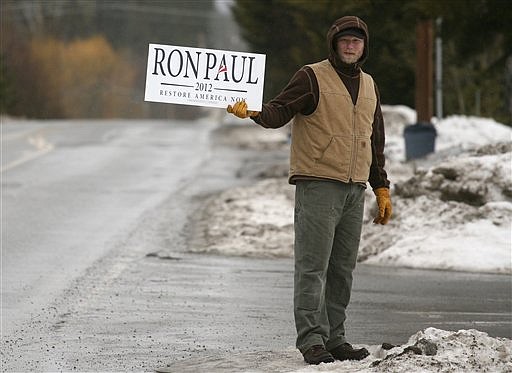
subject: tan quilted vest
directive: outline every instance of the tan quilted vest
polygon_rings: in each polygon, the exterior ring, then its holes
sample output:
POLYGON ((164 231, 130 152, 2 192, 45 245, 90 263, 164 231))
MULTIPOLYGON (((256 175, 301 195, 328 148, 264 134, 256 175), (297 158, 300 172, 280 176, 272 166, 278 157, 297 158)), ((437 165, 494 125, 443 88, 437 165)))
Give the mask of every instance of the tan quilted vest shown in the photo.
POLYGON ((324 178, 348 182, 367 182, 372 159, 371 143, 372 127, 377 101, 373 80, 371 76, 361 71, 358 98, 354 106, 349 92, 328 60, 317 63, 309 65, 313 70, 317 78, 319 86, 319 101, 316 110, 310 115, 297 114, 293 119, 289 179, 292 184, 294 176, 302 176, 324 178))

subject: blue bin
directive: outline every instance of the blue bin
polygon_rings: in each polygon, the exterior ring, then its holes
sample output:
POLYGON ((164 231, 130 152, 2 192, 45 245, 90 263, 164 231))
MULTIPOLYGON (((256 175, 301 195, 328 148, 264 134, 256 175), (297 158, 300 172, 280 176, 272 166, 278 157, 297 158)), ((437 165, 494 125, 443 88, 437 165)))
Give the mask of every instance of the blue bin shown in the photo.
POLYGON ((406 161, 421 158, 435 151, 435 141, 437 134, 435 127, 430 123, 417 123, 405 127, 404 133, 406 156, 406 161))

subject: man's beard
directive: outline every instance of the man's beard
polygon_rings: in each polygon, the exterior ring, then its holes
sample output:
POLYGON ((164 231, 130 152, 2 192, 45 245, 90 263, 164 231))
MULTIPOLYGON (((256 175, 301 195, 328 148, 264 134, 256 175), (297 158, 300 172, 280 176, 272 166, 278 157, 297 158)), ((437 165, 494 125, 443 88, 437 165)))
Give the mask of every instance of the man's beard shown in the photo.
POLYGON ((340 58, 343 63, 348 64, 354 64, 359 60, 360 56, 354 55, 345 55, 341 54, 340 58))

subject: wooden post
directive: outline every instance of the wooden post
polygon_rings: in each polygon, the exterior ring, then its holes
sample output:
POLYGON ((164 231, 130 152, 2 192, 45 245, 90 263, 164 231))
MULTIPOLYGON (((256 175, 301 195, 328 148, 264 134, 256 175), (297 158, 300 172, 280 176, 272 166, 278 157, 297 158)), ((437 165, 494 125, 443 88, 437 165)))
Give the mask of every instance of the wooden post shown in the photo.
POLYGON ((433 113, 433 32, 432 19, 425 21, 418 21, 416 28, 416 73, 415 106, 417 113, 417 123, 430 123, 433 113))

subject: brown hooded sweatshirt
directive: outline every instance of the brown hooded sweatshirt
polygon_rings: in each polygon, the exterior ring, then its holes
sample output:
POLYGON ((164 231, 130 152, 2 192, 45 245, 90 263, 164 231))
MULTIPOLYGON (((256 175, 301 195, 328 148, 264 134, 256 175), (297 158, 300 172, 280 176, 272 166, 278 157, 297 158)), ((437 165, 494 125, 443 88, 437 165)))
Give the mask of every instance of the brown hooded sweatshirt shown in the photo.
MULTIPOLYGON (((327 38, 329 54, 328 60, 345 86, 350 95, 353 104, 356 105, 360 86, 361 67, 368 55, 368 46, 369 34, 366 24, 357 17, 347 16, 336 20, 327 33, 327 38), (359 61, 354 64, 345 64, 339 58, 335 49, 335 35, 348 28, 357 28, 362 30, 366 36, 363 54, 359 61)), ((311 66, 304 66, 296 73, 279 95, 269 102, 263 105, 262 110, 258 116, 251 118, 257 123, 266 128, 278 128, 284 126, 298 114, 302 116, 308 116, 316 112, 319 103, 320 95, 318 80, 311 66)), ((385 138, 384 133, 384 124, 380 104, 378 89, 375 84, 375 93, 377 102, 373 118, 371 138, 371 163, 368 180, 372 188, 389 187, 389 183, 384 167, 385 159, 383 154, 385 138)), ((291 175, 290 182, 293 183, 297 179, 310 177, 310 175, 295 172, 291 175)))

